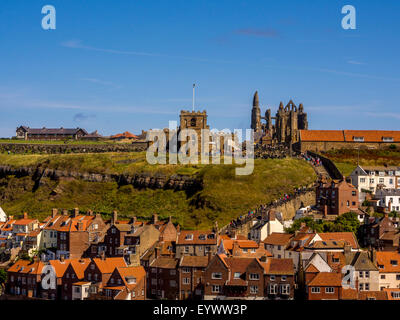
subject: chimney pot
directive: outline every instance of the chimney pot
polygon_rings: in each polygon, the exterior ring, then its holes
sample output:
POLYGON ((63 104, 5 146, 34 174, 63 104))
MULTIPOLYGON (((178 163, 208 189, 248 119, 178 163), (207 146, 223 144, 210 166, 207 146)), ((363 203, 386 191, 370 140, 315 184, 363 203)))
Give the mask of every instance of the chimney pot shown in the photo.
POLYGON ((74 212, 73 216, 76 217, 79 215, 79 208, 74 208, 74 212))

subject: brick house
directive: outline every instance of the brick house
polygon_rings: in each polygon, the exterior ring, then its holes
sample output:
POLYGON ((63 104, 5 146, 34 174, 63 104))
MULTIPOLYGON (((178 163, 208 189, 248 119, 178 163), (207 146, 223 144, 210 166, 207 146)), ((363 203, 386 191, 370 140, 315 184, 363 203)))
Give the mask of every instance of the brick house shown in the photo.
POLYGON ((84 255, 89 255, 88 250, 93 242, 97 243, 99 239, 103 237, 107 229, 107 226, 99 214, 93 215, 79 215, 79 209, 76 208, 72 217, 63 221, 57 231, 57 256, 64 255, 68 258, 72 258, 73 259, 82 257, 84 255))
POLYGON ((271 234, 263 241, 266 250, 267 250, 272 254, 274 258, 281 258, 285 257, 285 249, 289 246, 290 242, 293 237, 293 235, 288 233, 279 233, 275 232, 271 234))
POLYGON ((254 258, 260 258, 264 256, 271 257, 273 256, 269 251, 265 249, 264 245, 261 242, 260 244, 255 241, 251 240, 233 239, 224 239, 221 237, 220 243, 218 249, 218 253, 223 253, 229 256, 245 257, 254 258))
POLYGON ((209 262, 211 255, 206 256, 182 256, 179 262, 179 300, 191 299, 202 300, 204 293, 205 270, 209 262))
POLYGON ((176 246, 176 256, 179 260, 183 255, 207 256, 210 251, 213 255, 217 252, 218 240, 218 234, 213 231, 208 231, 190 230, 192 231, 185 230, 181 230, 177 237, 176 246))
POLYGON ((146 273, 142 265, 137 267, 116 267, 113 272, 103 290, 103 295, 108 298, 111 298, 115 300, 145 300, 146 294, 146 273))
POLYGON ((306 289, 308 300, 340 300, 342 291, 342 274, 334 272, 320 272, 315 275, 306 285, 306 289))
POLYGON ((264 268, 257 258, 228 257, 224 254, 216 254, 211 260, 205 270, 205 279, 204 300, 222 300, 234 298, 237 299, 252 299, 256 300, 264 298, 264 268))
POLYGON ((381 290, 385 289, 400 288, 400 253, 397 251, 378 251, 374 254, 379 272, 379 289, 381 290))
POLYGON ((399 245, 399 233, 397 229, 397 224, 386 212, 382 218, 366 216, 364 223, 361 227, 362 233, 362 240, 363 246, 371 246, 376 249, 386 251, 393 251, 397 249, 399 245))
POLYGON ((162 299, 177 300, 179 297, 179 279, 180 279, 178 266, 179 260, 172 257, 161 256, 157 256, 155 260, 150 264, 148 273, 147 274, 147 297, 154 299, 162 299))
POLYGON ((99 258, 93 258, 84 272, 84 281, 91 282, 91 295, 100 294, 102 291, 104 286, 106 286, 112 274, 117 267, 127 267, 126 262, 123 257, 107 257, 107 259, 104 254, 99 258))
POLYGON ((344 179, 340 181, 334 180, 329 183, 325 183, 321 181, 319 185, 316 190, 316 202, 318 209, 322 212, 324 216, 331 215, 340 215, 344 213, 357 210, 359 206, 359 202, 358 189, 344 179))
POLYGON ((265 291, 265 295, 266 299, 275 300, 290 300, 294 298, 295 284, 295 272, 292 259, 286 259, 268 258, 266 262, 262 262, 265 272, 265 281, 264 285, 265 291))
POLYGON ((41 275, 44 263, 36 259, 32 262, 25 260, 20 259, 10 267, 7 271, 7 275, 6 292, 12 295, 23 296, 24 298, 41 297, 41 275))
POLYGON ((73 285, 84 280, 85 272, 86 269, 91 262, 89 258, 81 258, 79 259, 70 259, 68 267, 66 269, 62 278, 61 297, 62 300, 73 300, 73 285))

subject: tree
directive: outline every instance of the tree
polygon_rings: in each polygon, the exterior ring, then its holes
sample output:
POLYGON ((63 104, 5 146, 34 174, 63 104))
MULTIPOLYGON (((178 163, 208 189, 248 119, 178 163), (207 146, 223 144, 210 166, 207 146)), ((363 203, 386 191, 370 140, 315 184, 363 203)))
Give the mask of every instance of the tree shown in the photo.
POLYGON ((5 282, 7 278, 7 273, 4 269, 0 269, 0 285, 4 283, 5 283, 5 282))
POLYGON ((358 229, 360 226, 360 222, 359 222, 357 214, 353 212, 347 212, 336 218, 333 224, 332 229, 333 227, 333 232, 350 232, 357 233, 358 229))

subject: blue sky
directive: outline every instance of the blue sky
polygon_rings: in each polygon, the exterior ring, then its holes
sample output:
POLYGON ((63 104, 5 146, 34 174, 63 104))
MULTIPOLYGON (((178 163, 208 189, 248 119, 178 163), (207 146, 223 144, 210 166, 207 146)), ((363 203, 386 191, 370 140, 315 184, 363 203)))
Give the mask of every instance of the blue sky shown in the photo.
POLYGON ((0 137, 13 136, 18 125, 37 127, 81 127, 107 135, 128 130, 137 134, 143 129, 168 127, 168 120, 178 120, 180 109, 191 110, 192 84, 196 82, 196 109, 207 109, 210 127, 219 129, 249 128, 252 97, 255 90, 259 91, 262 113, 269 106, 274 114, 281 100, 285 105, 291 98, 298 105, 301 101, 308 115, 310 129, 397 129, 400 118, 398 100, 400 89, 399 59, 400 1, 359 1, 307 0, 297 1, 181 0, 144 1, 112 0, 52 0, 42 1, 0 0, 0 137), (41 7, 51 3, 56 9, 57 29, 44 31, 41 27, 41 7), (344 30, 341 26, 341 7, 350 3, 356 8, 357 30, 344 30))

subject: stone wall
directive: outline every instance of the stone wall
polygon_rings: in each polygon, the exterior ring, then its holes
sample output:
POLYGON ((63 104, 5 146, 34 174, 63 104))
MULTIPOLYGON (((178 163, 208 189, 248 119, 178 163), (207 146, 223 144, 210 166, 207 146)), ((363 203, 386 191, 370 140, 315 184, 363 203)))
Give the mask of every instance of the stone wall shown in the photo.
POLYGON ((186 190, 198 189, 202 188, 202 181, 200 180, 185 176, 177 175, 173 175, 169 177, 162 175, 153 175, 144 173, 132 175, 116 174, 107 174, 89 173, 51 169, 38 167, 24 167, 14 168, 10 166, 0 165, 0 177, 5 177, 9 175, 13 175, 17 177, 30 176, 35 180, 39 182, 42 177, 47 177, 51 179, 56 180, 63 178, 72 178, 90 182, 116 182, 120 185, 126 185, 130 184, 137 188, 165 189, 186 190))
POLYGON ((51 144, 7 143, 0 143, 0 152, 10 152, 18 154, 33 153, 54 154, 77 153, 94 153, 117 152, 133 152, 146 151, 148 147, 148 142, 137 142, 133 144, 51 144))
MULTIPOLYGON (((284 203, 280 205, 274 206, 273 209, 277 211, 282 213, 283 220, 290 220, 294 217, 297 210, 300 209, 302 202, 304 206, 315 205, 315 197, 316 199, 315 191, 310 191, 299 195, 284 203)), ((253 224, 254 219, 240 225, 234 230, 237 235, 242 235, 247 238, 248 234, 250 233, 250 229, 253 224)), ((228 229, 226 225, 225 227, 220 230, 222 234, 228 229)))
POLYGON ((312 151, 317 152, 333 150, 338 149, 383 149, 387 148, 393 144, 400 148, 400 143, 384 142, 346 142, 340 141, 342 142, 328 141, 302 141, 295 144, 294 147, 297 150, 301 152, 312 151))

